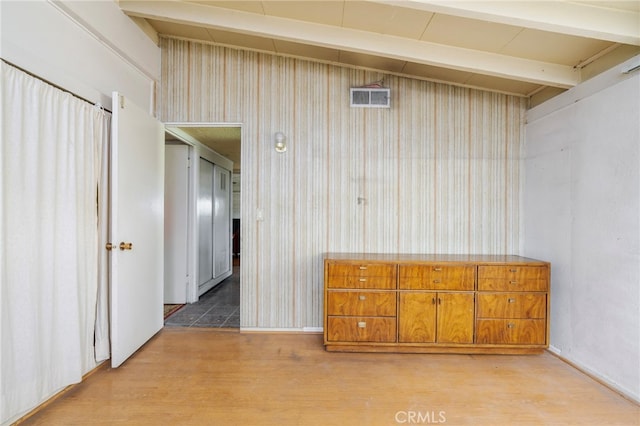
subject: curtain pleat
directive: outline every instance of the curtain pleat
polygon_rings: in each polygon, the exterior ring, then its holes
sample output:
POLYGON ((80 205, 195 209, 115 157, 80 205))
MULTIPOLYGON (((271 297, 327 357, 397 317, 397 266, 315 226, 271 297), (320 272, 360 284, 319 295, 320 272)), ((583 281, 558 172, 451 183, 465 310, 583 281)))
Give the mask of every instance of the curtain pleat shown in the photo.
POLYGON ((79 382, 83 374, 95 367, 94 340, 98 278, 98 224, 97 201, 103 142, 108 135, 110 117, 106 112, 2 62, 2 136, 0 150, 1 181, 0 186, 0 352, 1 424, 31 409, 70 384, 79 382))
POLYGON ((108 230, 109 194, 108 190, 109 170, 110 130, 110 126, 106 126, 103 130, 102 140, 105 142, 102 145, 102 152, 98 159, 100 168, 98 190, 98 202, 99 206, 98 213, 98 281, 95 326, 95 361, 100 362, 110 358, 109 319, 108 253, 104 248, 108 240, 108 230))

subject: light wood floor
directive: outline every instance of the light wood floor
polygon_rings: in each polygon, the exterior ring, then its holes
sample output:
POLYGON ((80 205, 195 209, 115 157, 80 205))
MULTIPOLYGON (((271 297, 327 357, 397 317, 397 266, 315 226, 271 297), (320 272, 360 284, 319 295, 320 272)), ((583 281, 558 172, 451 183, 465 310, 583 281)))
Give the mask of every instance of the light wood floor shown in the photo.
POLYGON ((163 330, 142 349, 118 369, 102 368, 48 407, 25 421, 24 425, 95 425, 99 424, 154 425, 384 425, 411 424, 486 425, 640 425, 640 407, 581 373, 550 354, 519 356, 473 355, 379 354, 327 353, 322 348, 322 336, 314 334, 258 334, 240 333, 236 330, 174 328, 163 330))

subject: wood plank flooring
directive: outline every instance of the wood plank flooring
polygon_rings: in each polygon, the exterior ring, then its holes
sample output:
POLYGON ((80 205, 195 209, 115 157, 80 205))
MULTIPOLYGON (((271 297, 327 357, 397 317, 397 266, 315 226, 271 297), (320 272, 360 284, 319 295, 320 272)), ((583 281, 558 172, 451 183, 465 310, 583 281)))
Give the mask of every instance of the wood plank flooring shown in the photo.
POLYGON ((59 399, 25 421, 25 425, 359 425, 435 424, 460 425, 640 425, 640 407, 593 380, 550 354, 520 356, 328 353, 322 348, 322 336, 317 334, 258 334, 219 329, 165 328, 144 347, 118 369, 102 368, 59 399))

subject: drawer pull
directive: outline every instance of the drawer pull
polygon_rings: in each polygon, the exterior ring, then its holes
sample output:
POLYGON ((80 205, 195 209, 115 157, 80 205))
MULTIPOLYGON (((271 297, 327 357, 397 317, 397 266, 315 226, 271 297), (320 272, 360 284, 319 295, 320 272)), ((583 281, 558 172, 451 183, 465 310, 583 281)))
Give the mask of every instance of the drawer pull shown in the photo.
POLYGON ((433 270, 434 271, 438 272, 443 270, 442 269, 441 267, 434 267, 433 270))
POLYGON ((516 273, 517 271, 517 269, 515 268, 511 268, 513 269, 509 269, 509 272, 516 273))
POLYGON ((434 298, 436 297, 432 298, 432 304, 434 304, 435 306, 436 302, 436 298, 434 298))
POLYGON ((366 300, 366 296, 364 295, 359 295, 359 300, 363 301, 366 300))
POLYGON ((508 328, 510 329, 515 328, 515 324, 513 323, 508 323, 507 325, 507 329, 508 328))
POLYGON ((510 284, 516 285, 518 282, 514 280, 515 281, 509 281, 510 284))
POLYGON ((361 328, 366 328, 366 322, 362 321, 360 322, 358 322, 358 327, 361 328))
POLYGON ((516 299, 514 298, 508 298, 508 303, 515 303, 516 299))
POLYGON ((433 283, 437 283, 435 284, 441 283, 441 280, 435 279, 437 280, 433 280, 433 283))
POLYGON ((365 278, 359 278, 359 281, 362 282, 366 282, 367 279, 365 278))
POLYGON ((367 270, 367 266, 359 266, 359 269, 362 270, 367 270))

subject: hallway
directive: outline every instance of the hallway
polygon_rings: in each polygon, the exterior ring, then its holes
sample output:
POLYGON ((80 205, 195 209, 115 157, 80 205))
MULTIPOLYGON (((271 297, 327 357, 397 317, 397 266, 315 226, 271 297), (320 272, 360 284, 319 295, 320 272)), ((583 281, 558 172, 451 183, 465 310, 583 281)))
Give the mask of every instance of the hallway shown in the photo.
POLYGON ((212 328, 240 328, 240 286, 239 265, 234 264, 232 275, 210 290, 201 296, 197 303, 187 304, 169 316, 165 321, 165 327, 189 327, 212 328))

